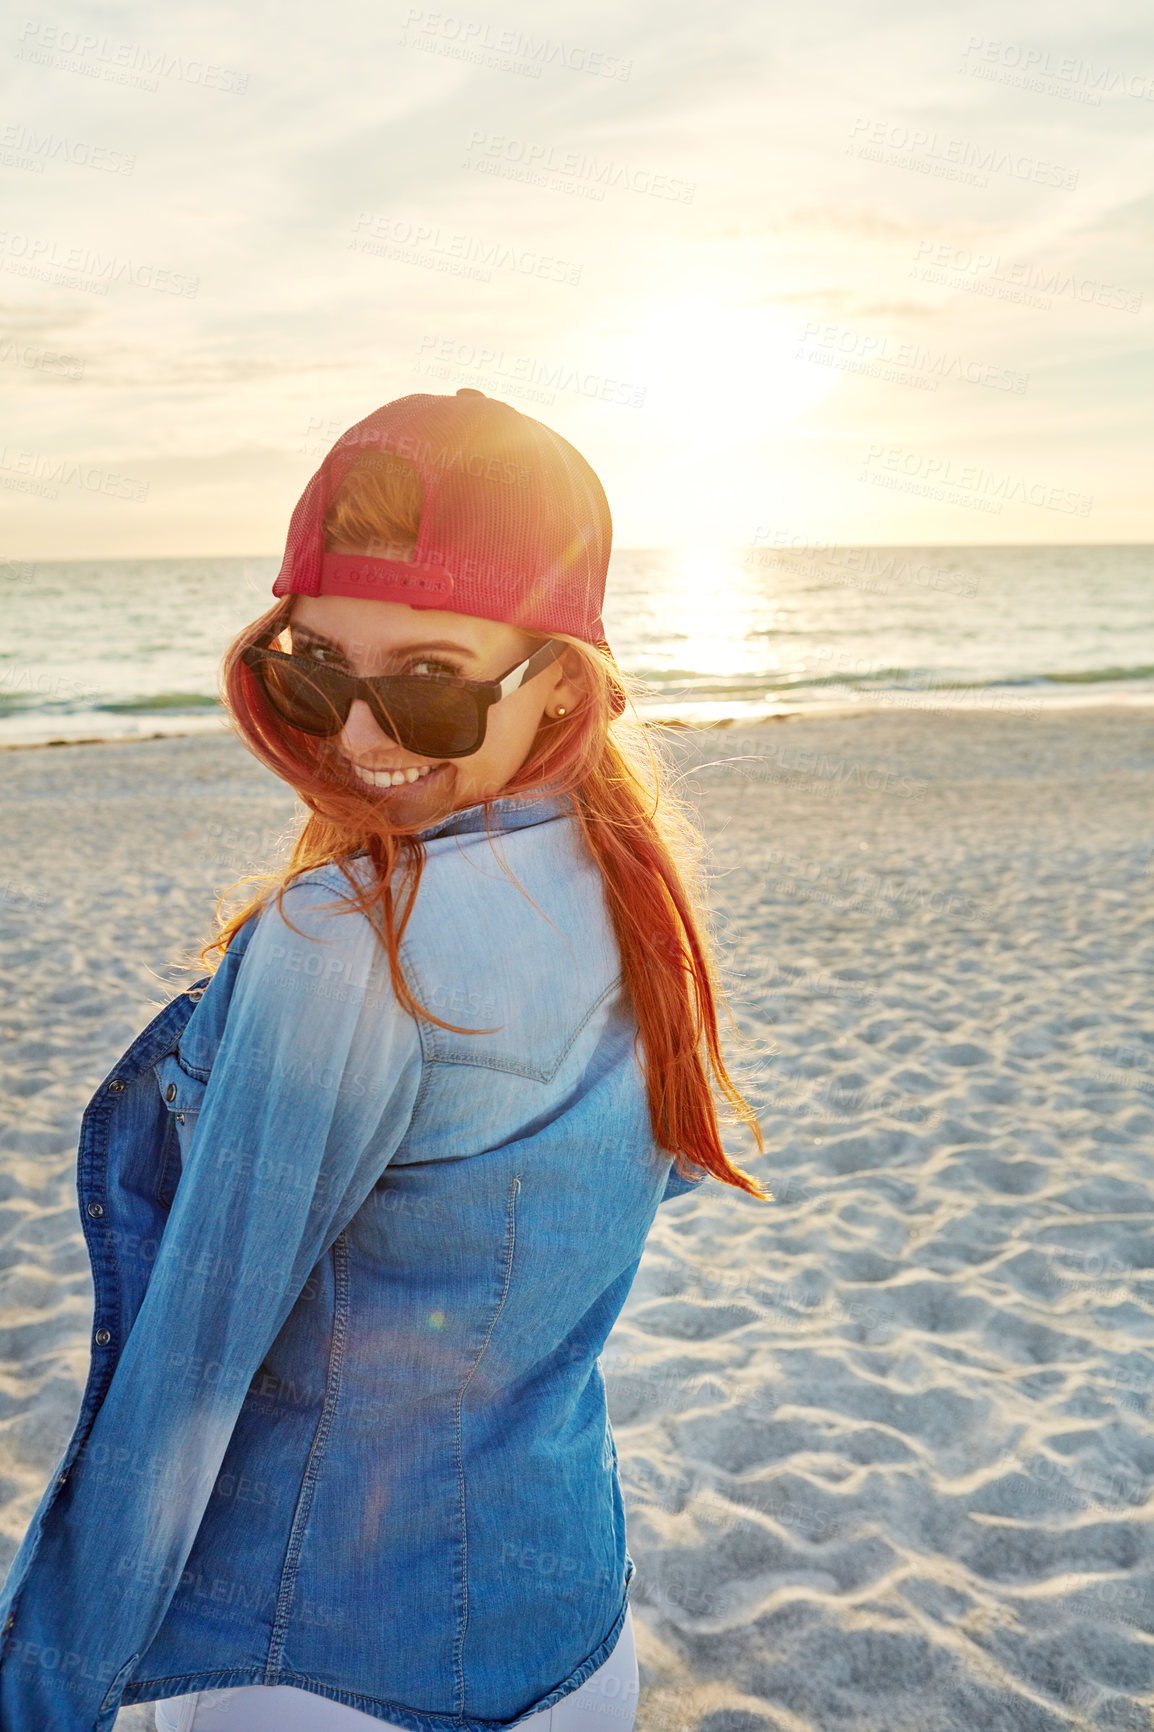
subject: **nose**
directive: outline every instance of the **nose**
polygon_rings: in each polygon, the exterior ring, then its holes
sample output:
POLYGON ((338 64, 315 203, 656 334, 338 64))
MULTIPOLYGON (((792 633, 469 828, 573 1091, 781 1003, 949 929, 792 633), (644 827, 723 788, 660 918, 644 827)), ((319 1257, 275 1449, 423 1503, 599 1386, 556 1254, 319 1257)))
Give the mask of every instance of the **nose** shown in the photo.
POLYGON ((396 748, 396 742, 382 730, 365 700, 358 698, 353 701, 345 724, 338 738, 339 747, 345 755, 361 761, 371 752, 381 747, 396 748))

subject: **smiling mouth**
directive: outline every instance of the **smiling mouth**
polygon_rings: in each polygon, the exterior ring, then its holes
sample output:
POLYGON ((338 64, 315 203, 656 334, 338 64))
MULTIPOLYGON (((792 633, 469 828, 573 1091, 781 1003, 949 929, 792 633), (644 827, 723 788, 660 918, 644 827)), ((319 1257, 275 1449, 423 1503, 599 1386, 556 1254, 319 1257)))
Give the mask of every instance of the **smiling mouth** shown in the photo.
POLYGON ((356 778, 363 784, 378 789, 401 788, 427 782, 449 766, 444 764, 439 766, 420 765, 394 770, 372 770, 350 762, 349 766, 356 778))

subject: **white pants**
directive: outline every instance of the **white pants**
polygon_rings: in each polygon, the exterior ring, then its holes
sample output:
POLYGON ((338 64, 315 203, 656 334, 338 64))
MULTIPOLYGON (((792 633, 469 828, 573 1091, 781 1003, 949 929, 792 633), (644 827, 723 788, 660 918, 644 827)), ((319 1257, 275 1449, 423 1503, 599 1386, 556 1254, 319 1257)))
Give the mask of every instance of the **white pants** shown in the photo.
MULTIPOLYGON (((294 1686, 246 1686, 203 1691, 166 1699, 155 1704, 156 1732, 389 1732, 394 1724, 294 1686)), ((627 1607, 622 1632, 609 1658, 584 1684, 550 1709, 535 1713, 521 1723, 516 1732, 632 1732, 638 1703, 639 1683, 631 1610, 627 1607)))

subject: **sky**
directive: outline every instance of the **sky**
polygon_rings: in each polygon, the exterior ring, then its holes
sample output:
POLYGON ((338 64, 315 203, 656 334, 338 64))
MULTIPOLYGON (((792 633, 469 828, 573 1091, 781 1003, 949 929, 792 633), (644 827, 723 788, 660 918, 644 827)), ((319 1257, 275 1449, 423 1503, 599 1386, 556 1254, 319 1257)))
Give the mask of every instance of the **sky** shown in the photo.
POLYGON ((62 3, 61 10, 10 12, 0 56, 6 86, 0 152, 5 199, 0 229, 0 559, 273 554, 281 550, 292 505, 340 430, 393 397, 472 385, 549 424, 583 451, 606 485, 619 546, 1147 542, 1154 202, 1154 22, 1145 4, 1008 3, 928 8, 905 0, 614 4, 467 0, 459 13, 411 5, 255 0, 245 7, 62 3))

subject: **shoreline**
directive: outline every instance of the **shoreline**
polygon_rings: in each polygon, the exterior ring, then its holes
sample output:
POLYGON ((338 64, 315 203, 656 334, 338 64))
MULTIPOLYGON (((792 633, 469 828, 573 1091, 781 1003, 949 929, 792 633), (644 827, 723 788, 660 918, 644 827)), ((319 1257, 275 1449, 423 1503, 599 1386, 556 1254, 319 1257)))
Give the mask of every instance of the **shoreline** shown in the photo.
MULTIPOLYGON (((1051 717, 1102 711, 1125 714, 1137 709, 1154 709, 1154 690, 1129 694, 1115 693, 1107 697, 1078 693, 1061 698, 1049 697, 1045 701, 1006 697, 988 704, 954 703, 939 700, 913 701, 921 694, 897 692, 891 700, 836 704, 817 704, 752 715, 731 715, 699 720, 643 714, 642 719, 679 734, 749 728, 777 723, 847 721, 897 713, 944 719, 994 719, 1026 723, 1051 717)), ((0 742, 0 753, 54 749, 76 746, 137 744, 164 739, 217 739, 237 736, 223 719, 218 728, 174 728, 145 733, 129 733, 0 742)))

